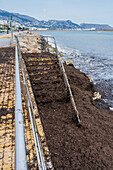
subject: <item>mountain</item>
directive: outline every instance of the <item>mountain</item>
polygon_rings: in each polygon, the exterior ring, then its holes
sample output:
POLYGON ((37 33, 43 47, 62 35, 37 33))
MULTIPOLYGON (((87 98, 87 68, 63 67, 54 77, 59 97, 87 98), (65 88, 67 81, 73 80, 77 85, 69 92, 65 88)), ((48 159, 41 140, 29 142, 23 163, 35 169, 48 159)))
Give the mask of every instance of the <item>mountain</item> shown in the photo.
POLYGON ((40 23, 38 27, 52 29, 74 29, 79 28, 79 25, 74 23, 69 20, 64 21, 58 20, 51 20, 47 21, 40 21, 40 23))
POLYGON ((10 20, 11 15, 12 17, 14 22, 17 22, 26 26, 29 27, 31 26, 39 28, 57 29, 74 29, 79 28, 79 25, 74 23, 69 20, 63 21, 55 20, 43 21, 45 20, 40 21, 32 17, 26 15, 22 15, 17 13, 12 13, 2 10, 0 10, 0 19, 5 20, 10 20))
POLYGON ((112 27, 106 24, 91 24, 83 23, 79 25, 81 26, 80 27, 83 29, 88 29, 95 28, 96 30, 107 29, 105 30, 113 29, 112 27))
POLYGON ((57 29, 75 29, 79 28, 84 29, 89 29, 93 28, 98 29, 113 29, 113 28, 108 25, 96 24, 89 24, 83 23, 79 25, 69 20, 64 21, 62 20, 55 20, 43 21, 45 20, 40 21, 32 17, 26 15, 22 15, 18 13, 13 13, 3 10, 0 9, 0 21, 1 19, 4 20, 10 20, 11 16, 12 16, 14 22, 15 22, 25 25, 27 27, 35 27, 40 28, 57 29))
POLYGON ((32 17, 26 16, 28 15, 23 15, 16 13, 11 13, 0 9, 0 19, 5 20, 10 20, 11 16, 12 16, 14 22, 18 22, 18 23, 28 26, 32 26, 40 24, 38 23, 40 22, 36 19, 32 17))

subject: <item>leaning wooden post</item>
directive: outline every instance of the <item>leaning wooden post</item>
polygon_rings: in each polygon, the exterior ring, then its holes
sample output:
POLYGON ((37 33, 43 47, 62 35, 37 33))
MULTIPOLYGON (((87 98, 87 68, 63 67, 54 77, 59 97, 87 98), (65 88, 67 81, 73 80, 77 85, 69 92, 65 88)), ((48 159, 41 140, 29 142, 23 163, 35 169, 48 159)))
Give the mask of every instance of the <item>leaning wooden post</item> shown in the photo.
POLYGON ((67 76, 65 70, 63 63, 59 60, 60 66, 63 72, 64 80, 66 87, 69 92, 70 97, 71 101, 74 111, 73 117, 74 121, 76 121, 79 125, 81 121, 80 122, 80 118, 79 113, 76 107, 73 95, 71 89, 67 76))

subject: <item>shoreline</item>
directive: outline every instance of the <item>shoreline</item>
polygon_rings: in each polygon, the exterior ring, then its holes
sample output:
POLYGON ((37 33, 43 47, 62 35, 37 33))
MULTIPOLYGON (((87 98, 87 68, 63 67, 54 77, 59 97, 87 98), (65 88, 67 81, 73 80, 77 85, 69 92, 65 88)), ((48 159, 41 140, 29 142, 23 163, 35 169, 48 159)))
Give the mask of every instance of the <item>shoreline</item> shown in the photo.
POLYGON ((70 29, 62 30, 58 29, 54 30, 50 30, 50 29, 45 30, 41 29, 43 30, 28 30, 31 31, 89 31, 93 32, 100 31, 111 31, 112 33, 113 29, 109 30, 103 30, 105 29, 101 30, 102 29, 96 30, 74 30, 70 29))

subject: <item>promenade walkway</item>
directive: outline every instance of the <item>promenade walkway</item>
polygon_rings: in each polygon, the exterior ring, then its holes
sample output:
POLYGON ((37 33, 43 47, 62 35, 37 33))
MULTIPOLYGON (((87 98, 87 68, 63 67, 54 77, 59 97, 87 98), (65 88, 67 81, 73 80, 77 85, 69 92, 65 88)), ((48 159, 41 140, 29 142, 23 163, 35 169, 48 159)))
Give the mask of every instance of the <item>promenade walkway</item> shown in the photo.
POLYGON ((15 141, 15 123, 14 119, 15 101, 15 77, 14 52, 14 48, 10 48, 10 47, 6 50, 5 48, 1 48, 0 51, 0 168, 3 169, 14 169, 14 163, 15 141))
MULTIPOLYGON (((6 170, 7 169, 11 169, 11 170, 15 169, 15 52, 14 47, 9 47, 5 48, 0 48, 0 169, 6 170)), ((36 152, 34 146, 34 142, 30 120, 28 113, 27 108, 24 101, 24 98, 22 98, 23 102, 24 118, 25 139, 26 147, 27 160, 27 164, 30 169, 33 169, 38 166, 37 165, 36 152)))
MULTIPOLYGON (((0 47, 7 47, 11 45, 11 34, 0 34, 0 47)), ((14 31, 13 36, 16 35, 25 33, 25 31, 21 32, 15 32, 14 31)), ((13 38, 13 44, 15 41, 14 36, 13 38)))

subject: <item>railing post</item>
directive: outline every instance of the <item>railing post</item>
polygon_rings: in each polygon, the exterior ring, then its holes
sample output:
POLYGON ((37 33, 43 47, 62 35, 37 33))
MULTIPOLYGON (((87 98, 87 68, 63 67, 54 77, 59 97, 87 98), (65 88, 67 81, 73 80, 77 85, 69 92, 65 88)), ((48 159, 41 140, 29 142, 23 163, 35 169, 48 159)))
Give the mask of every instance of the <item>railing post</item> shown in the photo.
POLYGON ((13 36, 12 23, 12 15, 11 17, 10 25, 11 33, 11 45, 13 45, 13 36))
POLYGON ((15 140, 16 145, 15 156, 15 169, 18 170, 27 170, 27 162, 26 155, 25 142, 24 129, 23 112, 22 106, 21 89, 20 78, 19 69, 19 65, 18 52, 17 45, 19 44, 16 44, 15 49, 15 138, 16 142, 15 140))

